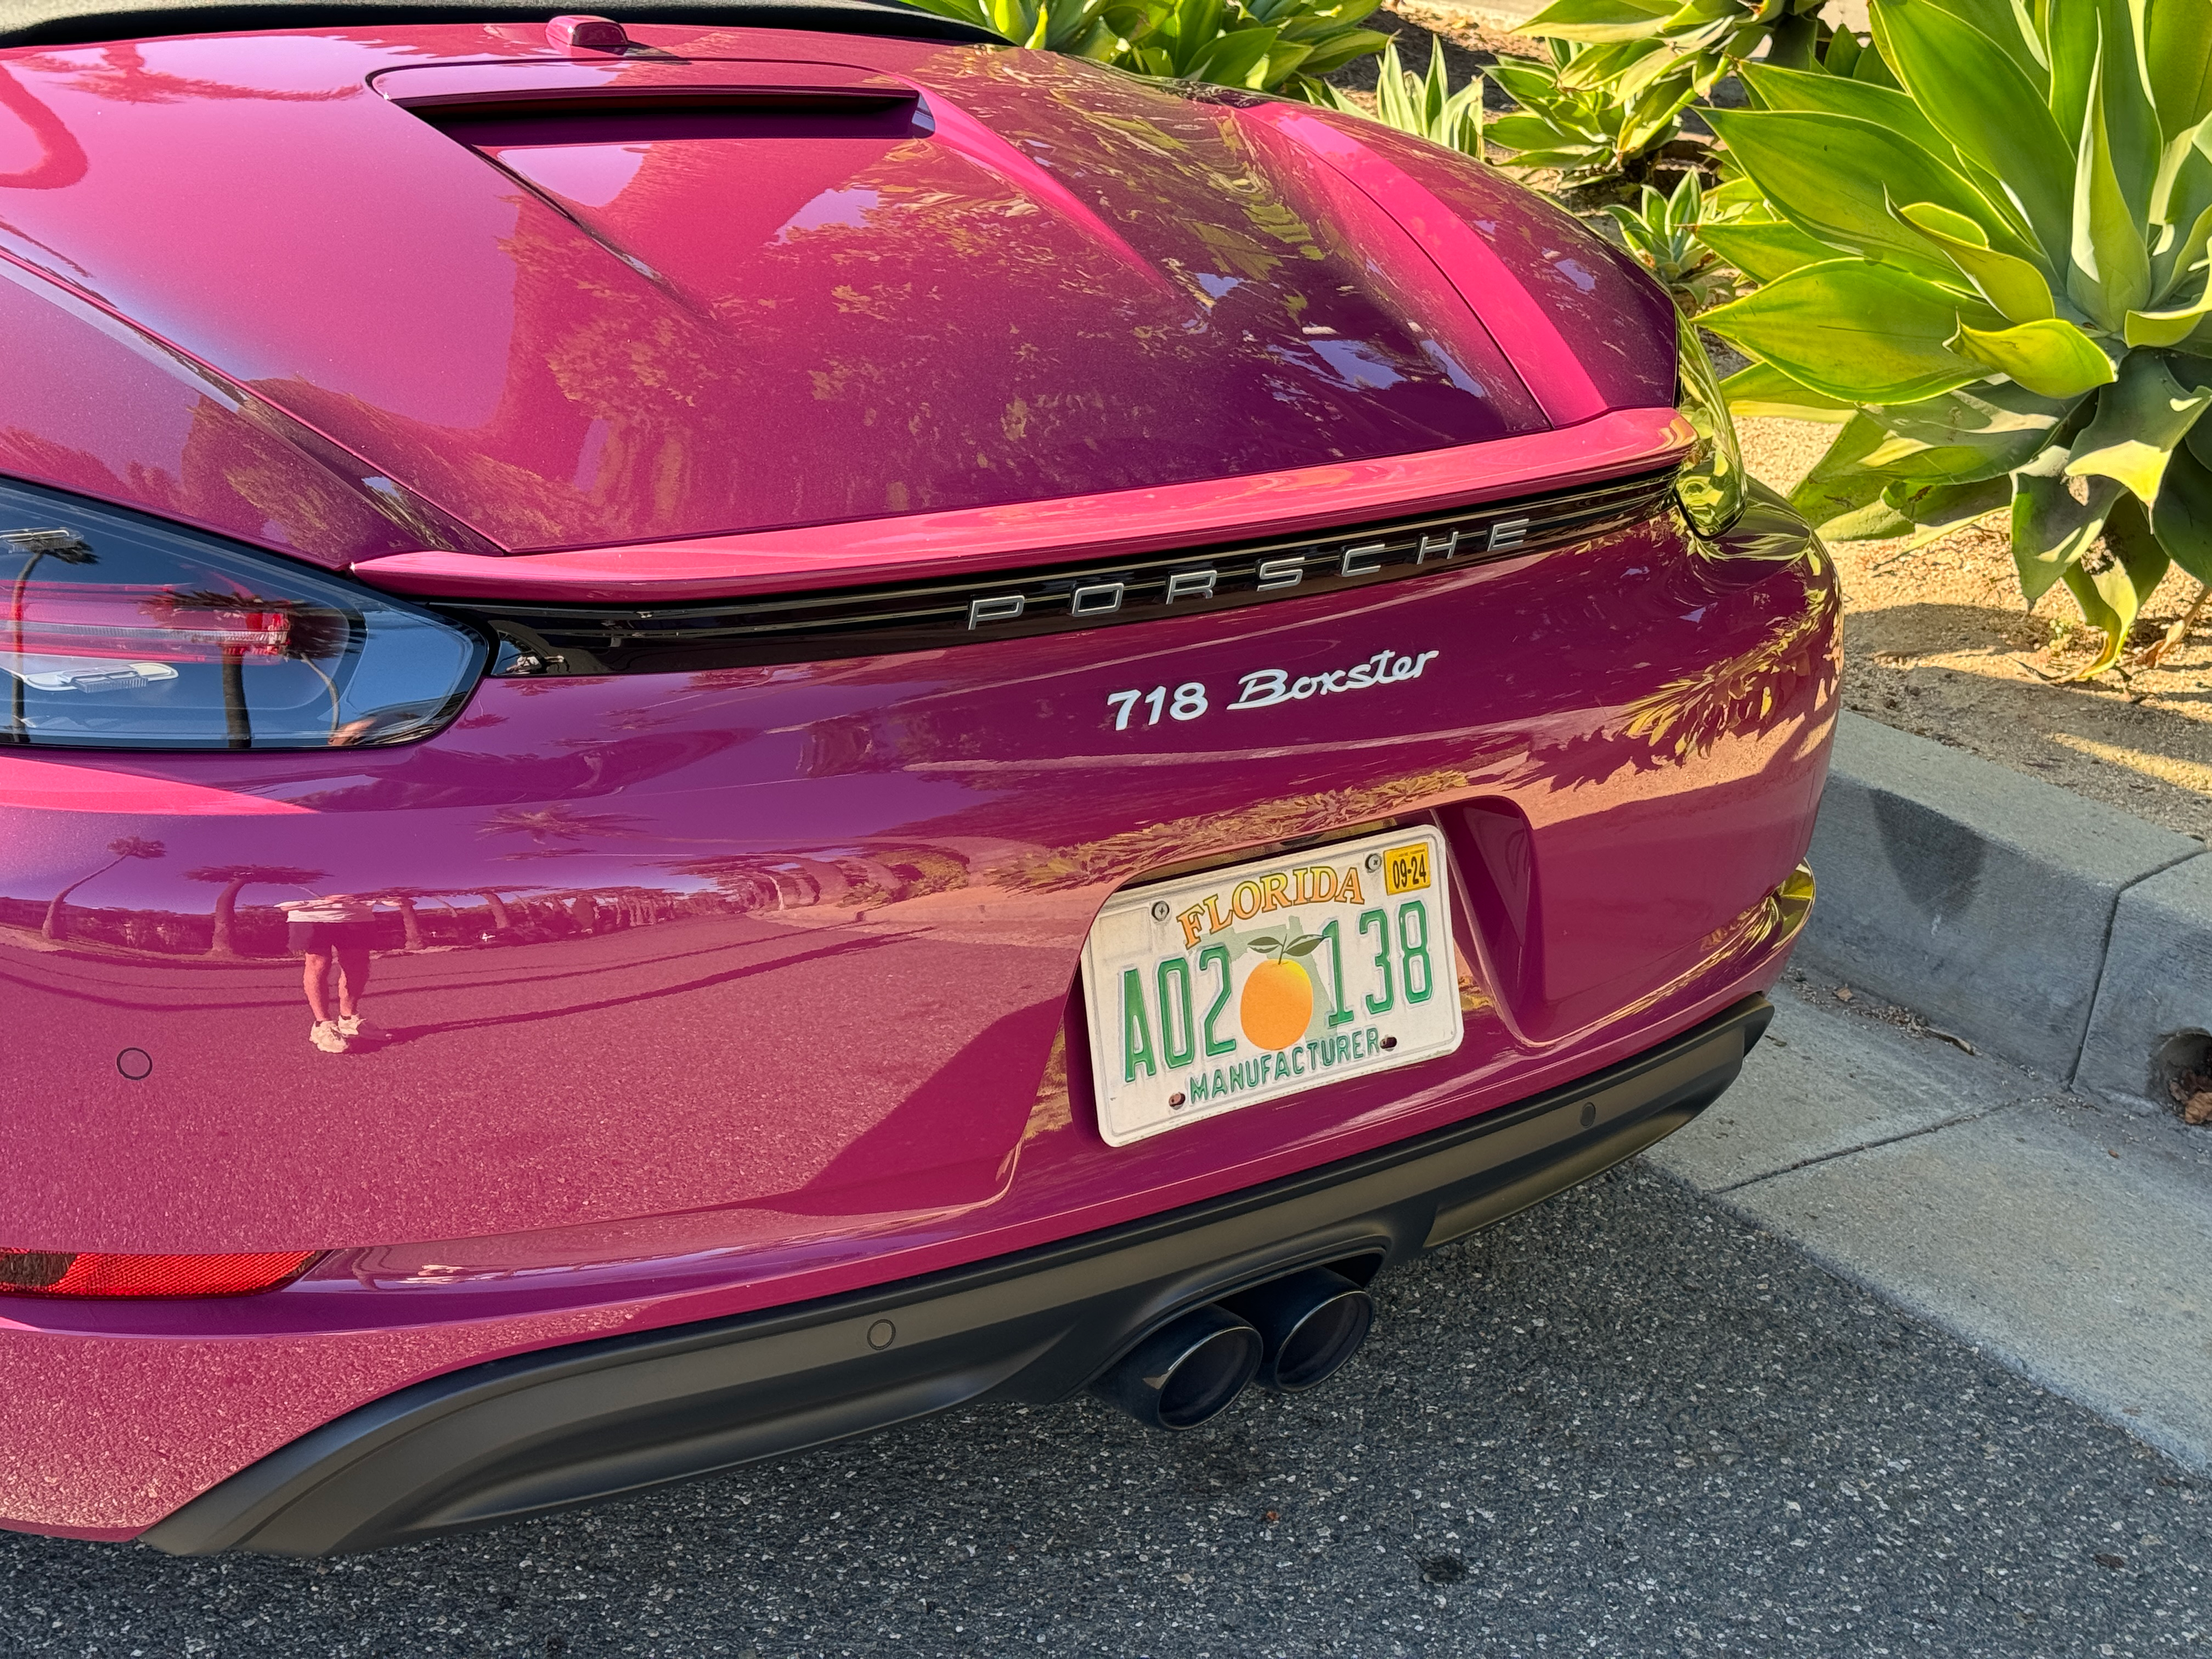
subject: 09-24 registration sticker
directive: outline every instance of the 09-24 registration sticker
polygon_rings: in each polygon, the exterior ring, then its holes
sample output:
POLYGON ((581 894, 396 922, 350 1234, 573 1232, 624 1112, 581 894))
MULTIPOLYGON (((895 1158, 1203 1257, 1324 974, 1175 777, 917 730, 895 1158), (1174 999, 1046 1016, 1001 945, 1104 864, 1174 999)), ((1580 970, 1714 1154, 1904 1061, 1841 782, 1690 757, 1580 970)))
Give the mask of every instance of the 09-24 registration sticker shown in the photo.
POLYGON ((1453 1053, 1463 1036, 1442 836, 1431 828, 1393 832, 1125 890, 1109 901, 1094 925, 1082 960, 1095 1090, 1101 1135, 1115 1146, 1305 1090, 1453 1053))

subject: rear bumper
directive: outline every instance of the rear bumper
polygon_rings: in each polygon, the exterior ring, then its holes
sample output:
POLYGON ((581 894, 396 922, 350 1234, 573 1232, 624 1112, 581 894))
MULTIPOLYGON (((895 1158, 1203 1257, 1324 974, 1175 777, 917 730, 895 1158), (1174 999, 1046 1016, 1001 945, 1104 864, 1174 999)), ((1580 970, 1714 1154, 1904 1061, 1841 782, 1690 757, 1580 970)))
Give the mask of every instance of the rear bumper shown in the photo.
POLYGON ((1464 1236, 1602 1171, 1686 1123, 1727 1088, 1772 1015, 1765 999, 1753 995, 1652 1049, 1521 1103, 1290 1177, 1129 1224, 870 1291, 757 1314, 532 1352, 442 1375, 359 1408, 301 1437, 199 1496, 143 1535, 144 1541, 178 1555, 241 1550, 299 1555, 361 1551, 560 1508, 791 1452, 987 1398, 1049 1402, 1078 1390, 1164 1317, 1309 1263, 1336 1263, 1362 1277, 1464 1236))

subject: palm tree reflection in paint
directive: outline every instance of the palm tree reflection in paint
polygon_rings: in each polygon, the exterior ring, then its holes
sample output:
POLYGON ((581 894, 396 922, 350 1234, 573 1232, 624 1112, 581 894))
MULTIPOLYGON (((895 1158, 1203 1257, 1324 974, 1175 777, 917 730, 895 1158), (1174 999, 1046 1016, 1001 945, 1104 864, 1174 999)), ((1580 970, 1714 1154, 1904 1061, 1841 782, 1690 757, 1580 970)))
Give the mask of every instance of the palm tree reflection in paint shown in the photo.
POLYGON ((166 857, 166 847, 161 841, 127 835, 108 842, 108 850, 113 855, 111 861, 60 890, 48 905, 41 927, 41 937, 52 942, 66 939, 68 933, 66 900, 78 889, 129 860, 154 860, 166 857))
POLYGON ((26 745, 31 741, 27 722, 25 672, 23 668, 25 614, 30 577, 41 560, 51 559, 73 566, 97 563, 99 556, 73 532, 54 527, 0 532, 0 547, 27 555, 15 578, 9 610, 13 625, 13 643, 9 742, 26 745))
POLYGON ((147 602, 147 608, 167 624, 204 630, 218 653, 228 747, 239 750, 252 747, 250 706, 246 693, 244 669, 248 660, 303 662, 322 679, 331 703, 331 744, 337 747, 349 739, 342 720, 340 694, 333 677, 319 665, 343 653, 351 633, 347 618, 334 610, 299 600, 208 590, 170 590, 147 602))

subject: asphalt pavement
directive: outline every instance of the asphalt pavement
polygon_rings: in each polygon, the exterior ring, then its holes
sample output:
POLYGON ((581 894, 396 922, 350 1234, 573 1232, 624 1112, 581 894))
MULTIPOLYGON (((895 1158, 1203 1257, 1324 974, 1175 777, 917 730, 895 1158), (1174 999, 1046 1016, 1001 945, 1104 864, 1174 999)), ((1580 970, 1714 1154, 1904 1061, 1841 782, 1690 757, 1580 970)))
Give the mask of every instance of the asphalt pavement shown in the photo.
POLYGON ((1149 1656, 1890 1655, 2142 1655, 2212 1647, 2212 1502, 2185 1468, 1984 1354, 1888 1306, 1668 1175, 1639 1164, 1384 1279, 1376 1337, 1338 1380, 1295 1401, 1249 1396, 1215 1425, 1176 1438, 1145 1431, 1093 1403, 977 1408, 858 1443, 549 1520, 338 1561, 166 1559, 145 1549, 0 1534, 0 1654, 143 1659, 177 1655, 445 1659, 446 1656, 1149 1656))

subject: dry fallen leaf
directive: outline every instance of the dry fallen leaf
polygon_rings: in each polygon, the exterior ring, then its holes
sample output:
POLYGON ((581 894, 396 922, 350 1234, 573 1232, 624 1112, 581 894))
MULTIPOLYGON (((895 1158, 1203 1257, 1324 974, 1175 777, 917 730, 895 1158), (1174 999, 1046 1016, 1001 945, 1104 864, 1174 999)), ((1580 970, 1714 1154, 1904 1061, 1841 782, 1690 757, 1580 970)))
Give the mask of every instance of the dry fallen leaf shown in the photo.
POLYGON ((1842 987, 1836 989, 1833 994, 1836 1000, 1847 1003, 1853 1001, 1854 993, 1847 987, 1842 987))
POLYGON ((2194 1071, 2185 1071, 2171 1083, 2169 1092, 2182 1110, 2183 1121, 2192 1126, 2203 1126, 2212 1121, 2212 1078, 2194 1071))

